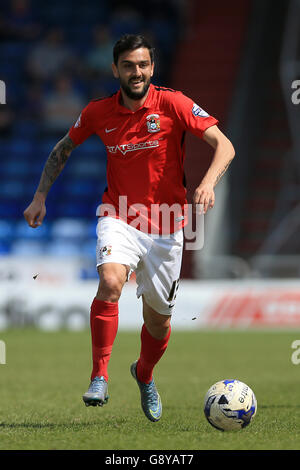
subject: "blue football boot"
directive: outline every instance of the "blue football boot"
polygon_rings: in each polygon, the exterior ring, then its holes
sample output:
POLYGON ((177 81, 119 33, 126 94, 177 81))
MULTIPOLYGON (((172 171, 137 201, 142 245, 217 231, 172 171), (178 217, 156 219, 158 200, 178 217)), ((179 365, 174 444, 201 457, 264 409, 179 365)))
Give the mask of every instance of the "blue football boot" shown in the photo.
POLYGON ((86 406, 102 406, 107 403, 108 399, 108 385, 106 381, 103 376, 99 377, 96 376, 91 382, 88 390, 82 397, 84 402, 86 406))
POLYGON ((157 422, 161 418, 162 412, 162 405, 160 396, 157 391, 153 378, 149 384, 138 381, 136 369, 138 361, 135 361, 131 366, 130 370, 133 377, 136 381, 139 387, 141 396, 141 403, 143 411, 146 416, 149 420, 153 422, 157 422))

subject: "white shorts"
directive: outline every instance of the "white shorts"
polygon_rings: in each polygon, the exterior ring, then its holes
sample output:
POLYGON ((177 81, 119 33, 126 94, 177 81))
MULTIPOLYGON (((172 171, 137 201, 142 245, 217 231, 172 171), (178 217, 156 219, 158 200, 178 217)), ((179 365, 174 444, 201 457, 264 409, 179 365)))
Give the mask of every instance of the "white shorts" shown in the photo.
POLYGON ((97 227, 97 235, 98 237, 96 251, 97 266, 110 262, 123 264, 129 266, 130 270, 129 277, 132 272, 136 272, 137 292, 137 297, 143 296, 148 305, 160 314, 171 315, 174 307, 178 286, 181 267, 183 244, 183 229, 172 234, 161 236, 148 234, 134 228, 119 219, 105 216, 100 218, 97 227))

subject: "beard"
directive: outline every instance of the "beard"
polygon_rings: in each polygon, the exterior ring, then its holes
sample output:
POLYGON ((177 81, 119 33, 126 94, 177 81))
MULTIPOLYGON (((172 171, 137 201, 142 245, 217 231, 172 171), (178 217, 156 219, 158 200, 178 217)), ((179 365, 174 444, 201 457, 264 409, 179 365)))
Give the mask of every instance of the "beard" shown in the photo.
MULTIPOLYGON (((151 82, 151 78, 147 79, 143 78, 143 86, 141 90, 139 91, 135 91, 131 89, 129 84, 125 82, 124 80, 120 79, 120 85, 122 89, 127 96, 129 98, 133 100, 139 100, 143 98, 146 94, 149 88, 151 82)), ((129 82, 130 83, 131 80, 135 80, 137 79, 133 77, 129 82)))

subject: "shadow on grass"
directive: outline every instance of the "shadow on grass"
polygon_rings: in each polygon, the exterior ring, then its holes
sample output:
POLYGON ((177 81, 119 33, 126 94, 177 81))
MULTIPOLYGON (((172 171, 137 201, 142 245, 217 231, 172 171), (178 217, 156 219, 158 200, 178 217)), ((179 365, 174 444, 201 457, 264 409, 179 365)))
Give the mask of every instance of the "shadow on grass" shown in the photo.
POLYGON ((1 422, 0 425, 0 430, 1 428, 8 429, 29 428, 35 429, 50 428, 54 428, 58 426, 57 424, 51 423, 9 423, 1 422))
MULTIPOLYGON (((15 430, 22 429, 65 429, 80 430, 89 429, 94 426, 100 427, 99 426, 101 423, 102 428, 108 431, 108 430, 121 429, 125 427, 127 428, 131 421, 124 418, 115 418, 107 417, 103 420, 88 421, 76 422, 73 421, 60 423, 48 422, 6 422, 4 421, 0 422, 0 431, 7 429, 15 430)), ((141 430, 143 427, 143 423, 141 423, 141 430)), ((135 426, 137 425, 135 422, 135 426)))

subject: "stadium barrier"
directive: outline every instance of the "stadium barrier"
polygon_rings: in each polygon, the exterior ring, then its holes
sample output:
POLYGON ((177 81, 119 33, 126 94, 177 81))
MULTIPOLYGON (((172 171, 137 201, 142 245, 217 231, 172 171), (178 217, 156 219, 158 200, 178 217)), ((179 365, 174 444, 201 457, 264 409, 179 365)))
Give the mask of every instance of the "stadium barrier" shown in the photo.
MULTIPOLYGON (((33 326, 46 330, 55 330, 63 328, 78 330, 89 327, 89 309, 97 289, 98 283, 97 279, 80 280, 81 259, 68 259, 40 258, 34 259, 5 257, 0 259, 0 331, 10 327, 20 327, 33 326)), ((245 329, 250 328, 300 328, 300 281, 296 279, 273 279, 269 280, 257 279, 244 279, 240 280, 181 280, 176 301, 176 308, 172 321, 173 327, 178 329, 227 328, 245 329)), ((120 310, 119 329, 138 329, 142 324, 142 302, 136 298, 136 284, 134 278, 125 285, 119 304, 120 310)))

